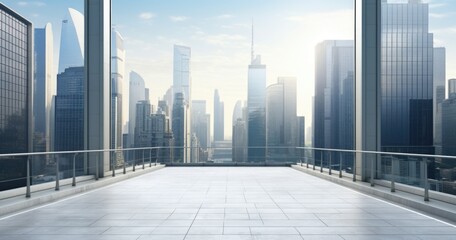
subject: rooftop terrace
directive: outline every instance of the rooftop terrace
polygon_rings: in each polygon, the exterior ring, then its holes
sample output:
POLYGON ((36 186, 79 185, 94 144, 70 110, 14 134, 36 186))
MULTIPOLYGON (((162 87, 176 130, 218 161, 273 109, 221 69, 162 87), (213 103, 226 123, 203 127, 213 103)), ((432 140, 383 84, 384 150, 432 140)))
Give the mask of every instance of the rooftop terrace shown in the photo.
POLYGON ((456 227, 433 218, 357 192, 334 183, 300 172, 288 167, 168 167, 163 169, 43 206, 0 219, 0 240, 9 239, 19 240, 28 239, 153 239, 292 239, 456 239, 456 227))

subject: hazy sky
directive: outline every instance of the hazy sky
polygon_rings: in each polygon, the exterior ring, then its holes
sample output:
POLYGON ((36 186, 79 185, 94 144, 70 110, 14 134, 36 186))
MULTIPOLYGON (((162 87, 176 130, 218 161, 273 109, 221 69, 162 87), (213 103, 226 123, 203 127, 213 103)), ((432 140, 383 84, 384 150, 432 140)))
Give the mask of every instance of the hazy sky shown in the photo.
MULTIPOLYGON (((237 100, 245 100, 247 93, 247 68, 250 61, 251 33, 251 22, 254 21, 255 43, 255 53, 262 55, 262 62, 267 65, 268 85, 276 82, 278 76, 293 76, 298 78, 298 114, 306 116, 306 125, 311 126, 312 98, 314 87, 314 48, 317 43, 326 40, 353 39, 354 21, 353 0, 286 0, 232 0, 228 1, 208 0, 112 0, 112 22, 125 39, 127 71, 134 70, 143 76, 150 91, 152 104, 156 105, 157 101, 172 84, 172 67, 173 43, 192 47, 192 98, 207 100, 207 111, 213 116, 213 93, 215 88, 219 89, 221 98, 225 103, 225 136, 231 136, 231 119, 234 105, 237 100)), ((452 0, 432 0, 430 10, 431 32, 435 33, 435 46, 443 46, 447 48, 447 78, 456 77, 456 2, 452 0)), ((83 0, 64 0, 28 1, 2 0, 10 7, 16 10, 34 23, 36 27, 42 27, 47 22, 52 22, 55 33, 56 53, 58 49, 61 21, 68 6, 83 12, 83 0)))

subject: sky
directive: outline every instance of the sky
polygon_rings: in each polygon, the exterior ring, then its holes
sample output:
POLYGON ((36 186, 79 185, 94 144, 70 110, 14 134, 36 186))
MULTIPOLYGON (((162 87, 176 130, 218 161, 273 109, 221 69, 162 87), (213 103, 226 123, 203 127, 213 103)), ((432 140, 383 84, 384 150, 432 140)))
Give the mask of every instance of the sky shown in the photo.
MULTIPOLYGON (((234 106, 237 100, 247 100, 247 69, 250 62, 252 21, 254 26, 254 52, 262 56, 262 61, 267 67, 267 85, 274 84, 279 76, 292 76, 297 78, 297 113, 306 117, 306 127, 311 126, 312 116, 312 98, 314 90, 314 64, 316 44, 324 40, 339 40, 354 39, 354 9, 353 0, 335 0, 331 1, 311 0, 233 0, 229 1, 207 0, 112 0, 112 23, 125 39, 127 73, 133 69, 144 78, 150 91, 151 102, 154 106, 172 84, 172 61, 174 44, 186 45, 192 48, 191 70, 192 80, 192 99, 197 100, 207 100, 207 112, 213 116, 213 97, 214 89, 219 89, 221 100, 225 102, 225 136, 231 137, 232 115, 234 106)), ((447 79, 456 77, 456 2, 452 0, 427 0, 430 4, 430 31, 434 33, 434 46, 447 48, 447 79)), ((52 0, 30 1, 2 0, 6 4, 34 23, 35 27, 42 27, 48 22, 53 23, 56 58, 54 63, 58 63, 58 49, 60 38, 61 19, 65 16, 67 7, 71 7, 83 12, 83 0, 52 0)), ((124 119, 128 116, 127 109, 129 105, 124 105, 124 119)), ((128 89, 124 88, 124 95, 128 98, 128 89)))

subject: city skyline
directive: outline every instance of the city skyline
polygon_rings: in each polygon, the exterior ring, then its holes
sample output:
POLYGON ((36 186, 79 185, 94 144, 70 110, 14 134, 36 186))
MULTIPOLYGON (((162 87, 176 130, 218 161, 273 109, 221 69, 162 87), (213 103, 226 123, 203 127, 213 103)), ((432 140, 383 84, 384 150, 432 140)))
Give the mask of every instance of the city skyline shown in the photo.
MULTIPOLYGON (((204 1, 197 1, 208 5, 212 11, 202 12, 189 3, 182 1, 175 1, 180 4, 152 3, 143 0, 136 6, 124 7, 129 1, 122 0, 113 2, 113 24, 124 37, 127 56, 126 74, 133 70, 139 72, 145 79, 147 87, 151 89, 150 96, 153 103, 164 94, 172 83, 172 56, 173 44, 185 44, 193 49, 193 87, 192 98, 208 101, 208 109, 214 109, 210 96, 214 89, 219 88, 224 98, 226 110, 231 111, 237 100, 247 100, 246 91, 237 91, 241 88, 247 90, 247 81, 245 74, 250 55, 250 26, 253 18, 255 25, 255 48, 262 53, 263 60, 268 63, 267 85, 273 84, 278 76, 296 76, 298 92, 298 114, 312 120, 311 100, 314 87, 314 63, 312 58, 315 45, 323 40, 334 39, 353 39, 353 3, 349 0, 321 3, 317 1, 305 1, 289 0, 286 6, 273 1, 262 1, 262 13, 254 11, 255 2, 245 3, 239 0, 229 4, 204 1), (283 50, 280 46, 284 46, 284 39, 288 47, 283 50), (269 34, 271 30, 277 33, 273 37, 269 34), (313 22, 319 22, 318 27, 314 26, 313 22), (219 75, 214 70, 220 70, 219 75)), ((451 48, 450 44, 456 37, 456 27, 451 25, 451 21, 447 21, 455 7, 446 0, 439 0, 430 2, 430 29, 435 35, 435 47, 447 46, 447 70, 446 79, 456 76, 456 49, 451 48)), ((35 27, 42 27, 49 21, 55 26, 54 36, 57 43, 63 14, 69 6, 82 11, 83 1, 61 2, 51 4, 47 1, 34 2, 30 1, 19 2, 8 0, 4 2, 13 7, 33 21, 35 27), (55 13, 53 9, 62 11, 61 15, 55 13), (53 14, 47 14, 51 9, 53 14)), ((231 134, 231 116, 225 115, 225 130, 228 138, 231 134)), ((126 113, 128 106, 124 106, 124 123, 128 117, 126 113)), ((311 126, 312 121, 308 120, 305 127, 311 126)), ((58 57, 53 61, 58 63, 58 57)))

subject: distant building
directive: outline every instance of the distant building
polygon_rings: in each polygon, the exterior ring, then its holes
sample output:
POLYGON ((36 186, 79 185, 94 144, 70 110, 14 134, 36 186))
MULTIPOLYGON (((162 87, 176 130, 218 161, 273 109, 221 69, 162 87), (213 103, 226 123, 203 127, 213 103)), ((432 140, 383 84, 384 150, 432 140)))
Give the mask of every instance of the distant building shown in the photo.
POLYGON ((62 26, 60 44, 58 73, 64 72, 67 68, 72 67, 77 67, 84 66, 84 18, 83 14, 76 10, 69 7, 67 14, 62 21, 62 26))
POLYGON ((192 135, 192 159, 198 162, 203 162, 202 156, 203 157, 207 156, 207 153, 210 147, 210 115, 206 113, 206 100, 192 100, 191 118, 192 118, 191 122, 192 126, 191 128, 193 132, 194 138, 192 135), (198 159, 195 159, 196 151, 198 154, 198 159), (198 141, 194 144, 193 141, 198 141))
MULTIPOLYGON (((442 119, 442 151, 443 155, 447 155, 456 156, 456 96, 452 96, 451 98, 445 100, 441 103, 442 119)), ((451 163, 452 167, 456 167, 456 161, 452 159, 447 161, 446 159, 447 163, 451 163)))
POLYGON ((456 97, 456 79, 449 79, 448 82, 448 98, 451 98, 456 97))
POLYGON ((121 148, 122 146, 122 128, 123 118, 122 120, 123 112, 123 84, 125 80, 125 55, 124 42, 123 38, 118 31, 112 28, 111 37, 111 143, 110 145, 112 149, 121 148))
POLYGON ((224 104, 221 100, 220 102, 220 96, 217 88, 214 92, 214 141, 223 141, 224 139, 224 104))
MULTIPOLYGON (((297 147, 305 147, 306 136, 305 127, 305 117, 303 116, 298 116, 297 119, 297 133, 298 135, 297 144, 298 142, 297 147)), ((300 149, 302 150, 297 150, 297 152, 298 156, 303 157, 304 155, 304 150, 300 149)))
POLYGON ((44 28, 35 28, 34 36, 35 68, 34 103, 33 113, 34 117, 34 152, 46 152, 51 151, 51 138, 52 140, 51 134, 53 130, 54 119, 50 118, 53 116, 52 110, 53 104, 53 98, 56 93, 56 74, 54 71, 54 65, 53 60, 54 56, 53 51, 53 35, 52 26, 49 22, 44 28))
POLYGON ((265 114, 266 80, 266 65, 261 64, 261 56, 256 56, 252 61, 248 68, 248 93, 247 108, 248 112, 247 121, 247 140, 248 144, 247 155, 247 161, 252 162, 264 162, 266 155, 266 119, 265 114))
POLYGON ((246 107, 243 106, 242 101, 237 101, 237 102, 233 111, 232 126, 232 162, 247 162, 247 127, 246 120, 247 118, 246 107))
POLYGON ((279 77, 277 83, 267 87, 266 108, 266 143, 267 147, 266 154, 266 160, 269 162, 296 162, 296 148, 298 144, 297 108, 297 80, 293 77, 279 77))
POLYGON ((188 110, 189 111, 187 103, 185 101, 183 93, 176 93, 175 96, 173 109, 172 116, 172 121, 173 143, 174 150, 173 157, 173 161, 177 163, 190 163, 190 148, 186 140, 191 140, 186 136, 186 132, 188 132, 187 126, 188 116, 188 110))
MULTIPOLYGON (((32 23, 4 5, 0 2, 0 17, 2 21, 0 28, 0 35, 2 36, 0 56, 2 64, 0 70, 1 76, 9 76, 0 78, 0 123, 0 154, 13 153, 24 153, 32 151, 33 129, 32 119, 33 119, 32 105, 33 87, 33 47, 32 36, 33 32, 32 23)), ((2 158, 0 161, 0 191, 26 186, 26 158, 2 158)))
POLYGON ((129 123, 128 142, 127 146, 131 147, 135 146, 134 138, 135 139, 134 133, 136 121, 136 103, 143 100, 146 100, 145 91, 146 93, 145 83, 144 79, 137 73, 133 71, 130 72, 129 95, 129 123))

